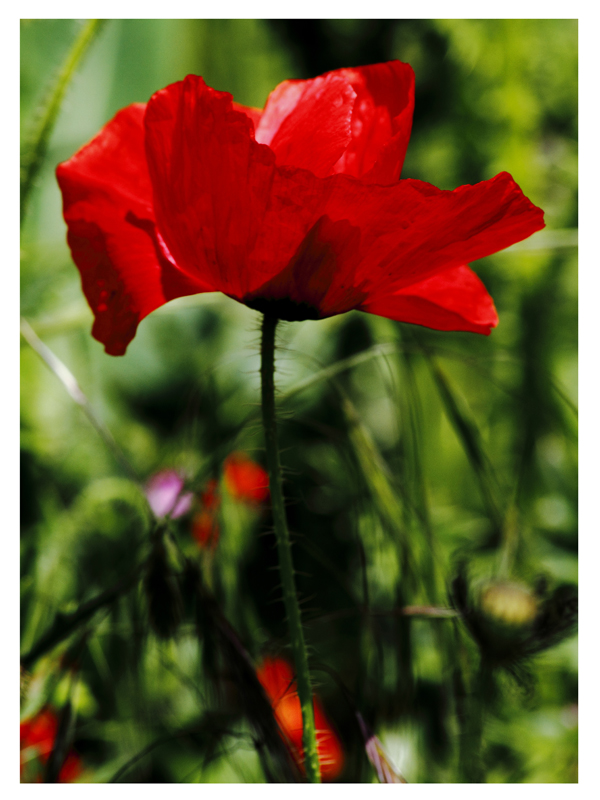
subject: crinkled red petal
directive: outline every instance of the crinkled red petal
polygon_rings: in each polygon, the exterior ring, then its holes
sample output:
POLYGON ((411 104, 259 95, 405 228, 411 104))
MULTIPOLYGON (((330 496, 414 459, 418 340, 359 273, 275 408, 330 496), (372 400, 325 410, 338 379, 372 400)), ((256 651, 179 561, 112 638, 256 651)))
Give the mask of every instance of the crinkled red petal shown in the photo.
POLYGON ((448 331, 468 331, 488 335, 498 322, 498 317, 493 301, 481 281, 466 264, 443 271, 425 280, 390 294, 381 296, 363 304, 360 310, 400 321, 421 325, 432 329, 448 331))
POLYGON ((359 306, 366 296, 356 285, 356 272, 359 266, 360 245, 360 230, 344 219, 334 222, 327 216, 321 216, 308 232, 286 266, 274 277, 244 297, 245 303, 264 313, 269 313, 282 319, 294 320, 330 316, 359 306))
POLYGON ((311 170, 317 176, 324 177, 330 174, 351 141, 351 123, 356 94, 349 82, 337 73, 330 73, 302 83, 302 93, 296 97, 299 85, 288 82, 270 96, 256 132, 257 141, 269 145, 276 155, 278 165, 287 165, 311 170), (295 96, 297 101, 291 110, 284 116, 281 111, 286 111, 291 93, 295 96), (279 125, 273 130, 275 120, 279 125))
POLYGON ((68 227, 68 241, 75 262, 81 274, 83 291, 95 316, 92 332, 110 354, 121 355, 135 334, 139 322, 153 310, 173 298, 213 289, 208 283, 188 278, 174 263, 156 231, 152 203, 152 191, 145 159, 143 121, 145 105, 137 104, 121 110, 89 144, 57 168, 57 177, 63 196, 63 214, 68 227))
POLYGON ((333 71, 308 81, 286 81, 278 85, 270 94, 256 130, 257 141, 271 146, 277 156, 277 163, 309 169, 320 177, 335 173, 346 173, 373 183, 392 183, 399 178, 410 136, 414 103, 414 73, 410 66, 399 61, 333 71), (330 158, 338 150, 338 160, 330 158))
POLYGON ((256 130, 257 141, 263 144, 270 145, 277 132, 286 118, 292 113, 298 104, 307 86, 312 81, 296 80, 287 80, 279 84, 275 88, 269 95, 256 130))
POLYGON ((155 94, 148 103, 145 120, 147 160, 154 191, 154 207, 159 229, 174 259, 185 271, 225 293, 240 297, 247 291, 250 260, 270 198, 270 189, 274 171, 275 156, 271 149, 254 141, 253 123, 246 114, 232 109, 231 95, 210 89, 200 77, 189 76, 183 81, 169 86, 155 94))
MULTIPOLYGON (((306 171, 277 170, 272 186, 272 201, 253 254, 253 261, 259 265, 252 275, 262 274, 270 256, 280 264, 275 275, 248 293, 242 300, 262 311, 268 310, 268 302, 290 299, 299 310, 300 316, 280 314, 283 318, 325 317, 355 308, 374 308, 375 301, 380 304, 389 296, 440 273, 491 254, 527 237, 544 226, 542 211, 531 204, 510 176, 504 173, 474 186, 464 186, 452 191, 443 191, 418 181, 402 181, 392 186, 368 185, 342 175, 320 181, 306 171), (303 312, 305 307, 316 309, 316 313, 303 312), (294 239, 301 242, 292 250, 294 239)), ((471 291, 469 295, 474 303, 478 303, 478 295, 471 291)), ((485 298, 483 314, 488 314, 489 306, 485 298)), ((471 316, 480 314, 475 307, 471 316)))
POLYGON ((388 187, 361 184, 342 175, 329 179, 332 185, 323 209, 333 221, 344 219, 360 232, 359 255, 353 258, 359 263, 354 271, 354 284, 370 298, 407 287, 442 271, 489 255, 527 237, 544 226, 543 212, 528 200, 508 173, 501 173, 492 179, 472 186, 463 186, 453 191, 444 191, 419 181, 405 180, 388 187))
POLYGON ((393 183, 399 179, 411 133, 414 105, 414 73, 410 65, 397 61, 340 70, 336 74, 340 74, 347 78, 357 94, 352 120, 352 141, 333 170, 358 177, 367 182, 385 184, 393 183))
POLYGON ((255 132, 259 124, 263 114, 263 110, 252 107, 245 106, 234 101, 232 102, 232 106, 234 110, 239 111, 243 113, 251 119, 253 123, 255 132))

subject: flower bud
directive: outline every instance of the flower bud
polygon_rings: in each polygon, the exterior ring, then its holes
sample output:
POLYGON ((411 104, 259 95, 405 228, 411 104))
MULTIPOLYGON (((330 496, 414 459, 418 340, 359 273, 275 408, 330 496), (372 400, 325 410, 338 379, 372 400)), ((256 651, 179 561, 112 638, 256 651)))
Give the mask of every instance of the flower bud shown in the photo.
POLYGON ((480 609, 486 616, 495 622, 505 626, 518 628, 526 626, 533 622, 537 614, 538 606, 536 599, 527 587, 515 583, 505 582, 493 582, 483 588, 480 598, 480 609))

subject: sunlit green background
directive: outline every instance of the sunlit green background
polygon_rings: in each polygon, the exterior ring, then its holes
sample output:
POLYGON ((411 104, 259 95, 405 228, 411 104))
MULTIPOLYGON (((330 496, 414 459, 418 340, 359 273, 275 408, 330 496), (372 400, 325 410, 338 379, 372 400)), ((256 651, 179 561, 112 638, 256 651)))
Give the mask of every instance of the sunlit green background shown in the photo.
MULTIPOLYGON (((509 171, 532 202, 544 209, 547 228, 526 242, 474 265, 496 302, 501 323, 491 336, 435 332, 354 312, 336 318, 281 325, 277 380, 282 396, 281 434, 291 529, 298 535, 295 551, 317 689, 345 745, 346 765, 341 781, 374 781, 351 707, 322 663, 335 671, 410 783, 460 781, 456 673, 470 683, 478 651, 463 627, 448 620, 402 620, 391 611, 406 604, 449 605, 449 586, 462 561, 476 593, 479 582, 501 576, 534 587, 542 575, 550 586, 577 583, 577 248, 577 21, 571 20, 115 20, 106 22, 68 91, 25 220, 22 242, 22 313, 42 340, 65 362, 143 481, 165 466, 183 469, 198 492, 231 450, 244 450, 263 463, 258 411, 259 314, 218 294, 176 300, 144 320, 125 357, 111 358, 90 335, 91 319, 67 246, 54 168, 84 144, 124 105, 146 100, 158 89, 193 72, 243 104, 262 107, 270 90, 283 79, 312 77, 327 70, 397 58, 412 65, 417 78, 414 126, 403 174, 449 189, 509 171), (295 395, 284 393, 327 366, 385 342, 386 350, 295 395), (341 413, 341 393, 350 401, 360 423, 341 413)), ((22 343, 22 649, 28 650, 60 610, 67 611, 117 581, 141 559, 149 529, 138 492, 79 409, 36 354, 22 343)), ((148 632, 143 597, 135 591, 89 629, 75 689, 60 665, 61 645, 35 667, 22 713, 33 713, 47 701, 58 708, 70 692, 76 709, 75 746, 87 766, 83 780, 106 782, 146 745, 195 722, 214 701, 204 681, 200 646, 190 623, 165 645, 148 632)), ((485 699, 483 769, 487 782, 573 782, 577 780, 577 644, 574 636, 526 662, 530 677, 520 682, 500 671, 497 696, 485 699)), ((268 517, 224 502, 220 543, 211 564, 204 564, 219 603, 254 657, 283 648, 286 636, 268 517)), ((265 780, 242 718, 231 709, 230 729, 209 761, 205 742, 176 737, 135 763, 123 779, 140 782, 255 782, 265 780)), ((22 133, 24 140, 82 23, 71 20, 28 20, 21 23, 22 133)), ((191 557, 205 560, 190 536, 188 516, 176 525, 180 546, 191 557)))

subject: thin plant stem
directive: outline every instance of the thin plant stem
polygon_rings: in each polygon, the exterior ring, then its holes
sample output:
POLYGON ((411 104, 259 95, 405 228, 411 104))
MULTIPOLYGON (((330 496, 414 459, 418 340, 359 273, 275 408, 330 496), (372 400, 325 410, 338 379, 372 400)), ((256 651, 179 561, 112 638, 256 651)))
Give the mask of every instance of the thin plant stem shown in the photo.
POLYGON ((90 19, 83 27, 69 52, 57 78, 50 92, 42 114, 35 129, 30 136, 28 144, 23 153, 21 164, 21 183, 20 216, 22 225, 30 193, 45 156, 52 131, 55 123, 67 88, 78 66, 89 47, 102 27, 104 20, 98 19, 90 19))
POLYGON ((487 708, 493 688, 493 675, 491 666, 482 657, 478 671, 473 680, 470 696, 467 700, 467 707, 468 717, 466 721, 460 757, 460 768, 463 782, 472 783, 485 783, 485 772, 482 759, 484 725, 487 708))
POLYGON ((125 456, 108 429, 95 413, 88 399, 80 387, 76 378, 59 358, 40 339, 25 318, 21 317, 20 326, 21 335, 61 382, 72 399, 81 407, 88 419, 130 479, 135 483, 141 486, 139 477, 125 456))
POLYGON ((320 778, 311 683, 299 605, 295 584, 290 539, 285 515, 275 413, 274 366, 275 334, 278 318, 264 314, 262 326, 261 359, 261 378, 262 412, 266 449, 267 466, 269 475, 273 522, 277 544, 280 572, 282 580, 283 596, 287 616, 299 698, 302 712, 304 760, 307 779, 310 783, 320 783, 320 778))
POLYGON ((112 604, 124 594, 130 590, 139 577, 140 569, 139 566, 128 576, 109 589, 102 592, 90 600, 83 603, 74 611, 68 614, 57 613, 52 625, 21 659, 21 664, 24 669, 29 670, 37 660, 51 650, 87 621, 99 610, 112 604))

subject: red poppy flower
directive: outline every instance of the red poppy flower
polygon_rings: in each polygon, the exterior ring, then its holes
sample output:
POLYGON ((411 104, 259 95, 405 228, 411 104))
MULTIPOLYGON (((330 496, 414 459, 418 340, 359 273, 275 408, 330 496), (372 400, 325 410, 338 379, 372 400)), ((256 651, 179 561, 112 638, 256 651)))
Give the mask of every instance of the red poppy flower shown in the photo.
POLYGON ((200 77, 192 75, 157 92, 146 105, 136 103, 120 111, 93 140, 57 169, 70 248, 81 274, 83 289, 96 318, 91 332, 113 356, 123 354, 145 315, 175 297, 217 290, 253 308, 290 320, 325 318, 354 309, 438 329, 488 333, 498 322, 492 299, 467 263, 501 250, 543 228, 543 212, 531 204, 507 172, 480 183, 445 192, 418 180, 399 180, 411 129, 415 78, 410 65, 394 62, 331 72, 309 81, 285 81, 272 92, 263 111, 234 104, 230 94, 209 88, 200 77))
POLYGON ((224 478, 227 489, 234 498, 250 504, 257 505, 264 502, 269 496, 269 480, 267 472, 258 464, 243 453, 236 452, 227 457, 224 463, 224 478))
MULTIPOLYGON (((257 676, 271 703, 278 723, 284 737, 288 741, 292 753, 299 766, 303 771, 302 720, 302 713, 292 670, 288 662, 280 658, 267 658, 257 671, 257 676)), ((313 699, 318 754, 321 776, 326 781, 335 779, 341 772, 344 764, 343 750, 338 737, 326 716, 316 695, 313 699)))
MULTIPOLYGON (((42 778, 39 766, 46 763, 53 749, 58 729, 58 719, 55 713, 49 709, 44 709, 36 715, 20 724, 21 778, 22 782, 40 782, 42 778)), ((81 759, 72 749, 67 756, 58 776, 58 782, 63 783, 71 782, 80 776, 83 770, 81 759)))

